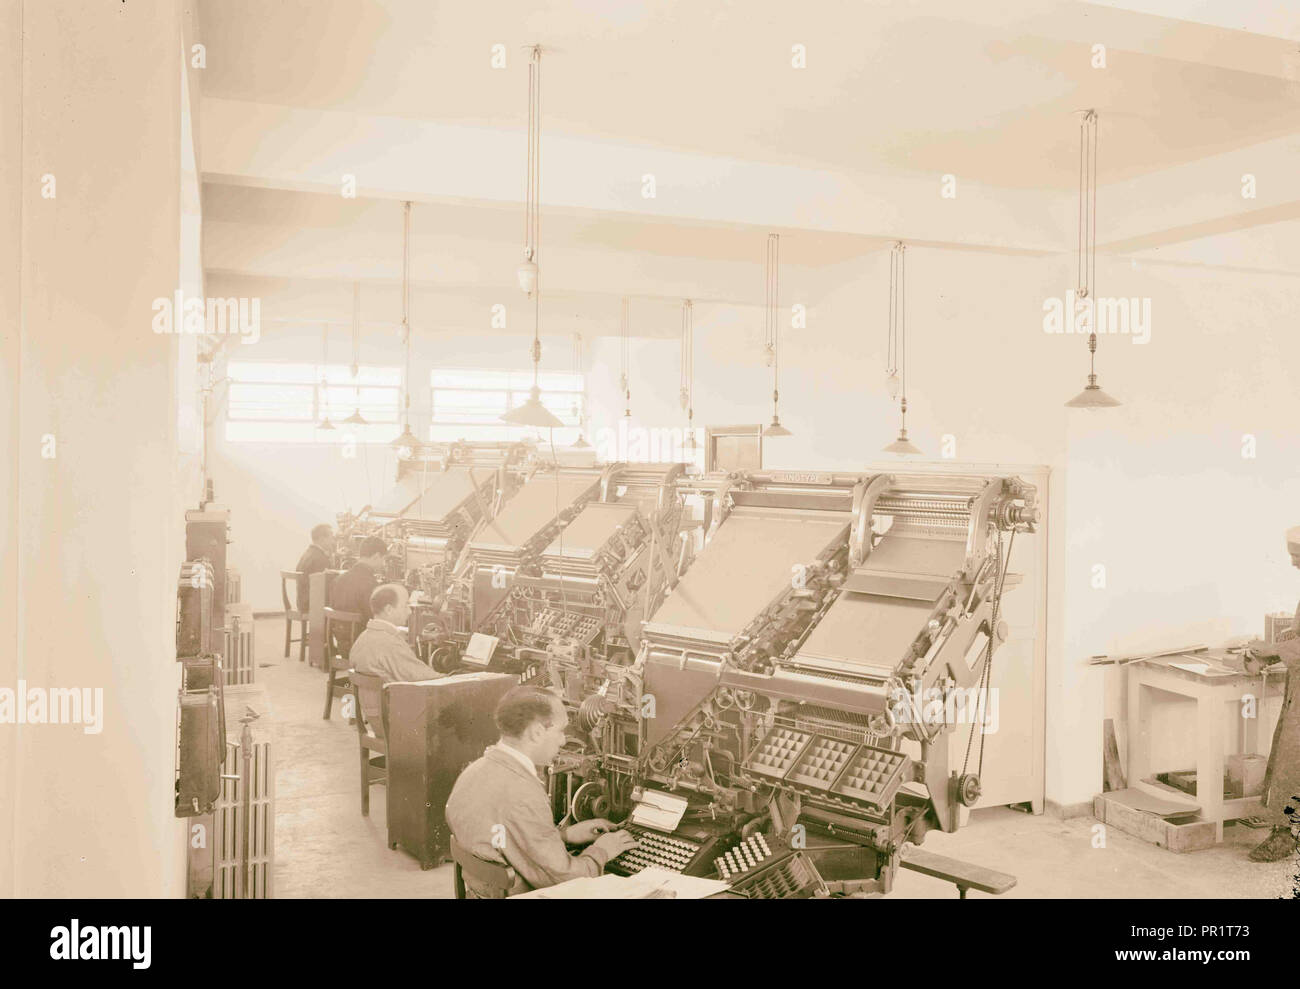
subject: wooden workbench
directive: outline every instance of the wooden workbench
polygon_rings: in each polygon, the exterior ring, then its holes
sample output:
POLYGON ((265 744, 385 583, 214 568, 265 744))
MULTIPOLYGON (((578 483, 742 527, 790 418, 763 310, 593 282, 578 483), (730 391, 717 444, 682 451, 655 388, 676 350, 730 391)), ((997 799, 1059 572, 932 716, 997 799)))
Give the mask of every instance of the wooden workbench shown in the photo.
POLYGON ((1256 697, 1254 718, 1239 717, 1239 751, 1244 754, 1259 753, 1259 723, 1266 696, 1281 696, 1286 676, 1271 672, 1264 676, 1249 676, 1242 670, 1240 656, 1216 649, 1144 659, 1127 664, 1128 776, 1131 786, 1147 780, 1154 773, 1150 761, 1149 719, 1144 718, 1144 706, 1151 690, 1162 690, 1197 701, 1195 767, 1198 784, 1195 799, 1204 820, 1215 822, 1216 841, 1222 841, 1224 820, 1242 819, 1262 812, 1259 796, 1230 799, 1224 797, 1225 735, 1223 728, 1223 705, 1233 703, 1240 709, 1244 698, 1249 695, 1256 697), (1207 666, 1202 673, 1175 664, 1207 666))

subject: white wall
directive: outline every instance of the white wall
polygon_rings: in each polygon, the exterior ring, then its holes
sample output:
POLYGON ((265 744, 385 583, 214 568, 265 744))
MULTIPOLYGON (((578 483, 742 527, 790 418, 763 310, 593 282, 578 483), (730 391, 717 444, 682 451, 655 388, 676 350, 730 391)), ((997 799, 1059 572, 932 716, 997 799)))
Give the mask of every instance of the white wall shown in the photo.
POLYGON ((3 684, 12 688, 11 674, 33 686, 103 689, 103 732, 88 735, 80 725, 0 725, 14 756, 3 803, 13 822, 0 887, 20 896, 119 897, 183 896, 185 828, 172 814, 177 671, 173 646, 176 574, 185 554, 183 508, 199 498, 194 459, 180 456, 180 393, 192 387, 178 372, 182 355, 177 340, 151 332, 151 301, 197 275, 196 255, 181 273, 181 11, 166 2, 97 5, 53 0, 21 4, 22 41, 10 30, 0 36, 1 62, 21 65, 21 226, 4 226, 6 244, 21 251, 22 306, 17 365, 6 366, 6 386, 18 395, 17 516, 6 517, 6 544, 17 547, 16 669, 5 666, 3 684), (56 177, 56 197, 41 197, 43 174, 56 177), (46 434, 56 442, 54 458, 41 456, 46 434))
MULTIPOLYGON (((0 424, 0 461, 17 464, 22 434, 19 423, 22 352, 20 291, 23 276, 21 258, 21 221, 25 190, 21 180, 23 157, 20 141, 0 141, 0 232, 0 321, 0 424)), ((20 572, 18 545, 20 510, 18 471, 10 469, 0 487, 0 684, 13 685, 18 678, 18 627, 20 572)), ((23 66, 21 37, 22 5, 11 3, 0 6, 0 130, 8 134, 13 126, 21 126, 23 66)), ((0 900, 14 897, 17 867, 16 829, 16 800, 0 804, 0 900)), ((0 728, 0 795, 17 793, 17 732, 0 728)))

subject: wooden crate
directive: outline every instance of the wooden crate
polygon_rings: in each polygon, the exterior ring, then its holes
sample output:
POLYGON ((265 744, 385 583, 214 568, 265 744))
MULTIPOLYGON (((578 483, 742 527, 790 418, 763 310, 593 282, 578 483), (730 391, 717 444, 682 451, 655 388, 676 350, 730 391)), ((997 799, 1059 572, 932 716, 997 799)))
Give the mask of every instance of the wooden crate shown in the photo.
POLYGON ((1195 815, 1167 818, 1131 807, 1102 793, 1094 797, 1094 815, 1099 821, 1148 842, 1175 852, 1185 852, 1214 847, 1216 843, 1216 822, 1203 820, 1195 815))

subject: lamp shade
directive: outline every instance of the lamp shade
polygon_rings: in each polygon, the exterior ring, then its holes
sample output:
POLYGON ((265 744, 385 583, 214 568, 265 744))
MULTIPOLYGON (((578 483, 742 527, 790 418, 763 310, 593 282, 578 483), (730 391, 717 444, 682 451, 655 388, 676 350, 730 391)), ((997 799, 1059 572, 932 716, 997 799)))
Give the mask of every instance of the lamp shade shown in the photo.
POLYGON ((362 416, 358 407, 353 413, 342 421, 344 424, 355 425, 368 425, 368 421, 362 416))
POLYGON ((507 412, 501 417, 501 421, 515 425, 533 426, 550 428, 561 427, 565 424, 556 416, 543 406, 540 399, 540 388, 535 384, 531 390, 530 397, 521 405, 507 412))
POLYGON ((577 439, 571 446, 575 449, 588 449, 592 446, 589 442, 585 440, 584 436, 580 434, 577 439))
POLYGON ((329 419, 327 414, 317 426, 317 430, 335 430, 336 428, 329 419))
POLYGON ((792 432, 780 424, 779 417, 774 415, 772 423, 764 429, 762 435, 765 437, 784 437, 793 435, 792 432))
POLYGON ((908 440, 906 428, 901 428, 898 438, 893 442, 885 447, 883 452, 893 453, 903 455, 916 454, 920 454, 922 451, 908 440))
POLYGON ((421 444, 419 440, 411 430, 408 422, 404 427, 403 431, 400 435, 390 442, 390 446, 396 449, 400 452, 406 450, 408 456, 421 448, 421 444))
POLYGON ((1089 375, 1089 384, 1077 395, 1064 404, 1068 407, 1092 409, 1114 407, 1121 405, 1120 401, 1110 396, 1096 384, 1096 375, 1089 375))

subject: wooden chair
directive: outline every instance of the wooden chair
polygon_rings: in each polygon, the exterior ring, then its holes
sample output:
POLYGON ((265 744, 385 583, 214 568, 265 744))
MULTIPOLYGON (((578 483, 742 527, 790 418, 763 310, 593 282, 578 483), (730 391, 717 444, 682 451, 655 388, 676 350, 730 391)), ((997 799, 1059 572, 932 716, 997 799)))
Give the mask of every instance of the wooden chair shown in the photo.
POLYGON ((284 654, 285 659, 289 657, 291 642, 300 642, 299 660, 304 662, 308 635, 308 613, 298 607, 301 603, 298 599, 299 582, 307 576, 303 573, 298 571, 280 571, 282 598, 286 624, 284 654), (301 639, 291 639, 292 624, 296 621, 301 623, 301 639), (294 587, 294 604, 291 604, 289 588, 290 581, 294 587))
POLYGON ((375 784, 387 785, 386 755, 387 751, 383 712, 383 679, 379 676, 352 672, 350 679, 355 705, 360 759, 361 811, 364 817, 369 815, 370 787, 375 784))
POLYGON ((487 861, 471 854, 461 845, 453 833, 450 837, 450 849, 453 861, 454 894, 456 899, 467 899, 463 874, 467 874, 480 884, 489 887, 487 899, 503 899, 508 896, 516 881, 516 872, 511 866, 487 861))
POLYGON ((325 623, 324 633, 328 671, 323 719, 329 720, 332 710, 332 702, 335 697, 347 694, 350 690, 348 678, 351 673, 349 657, 352 644, 364 623, 360 614, 325 607, 323 611, 325 623))

